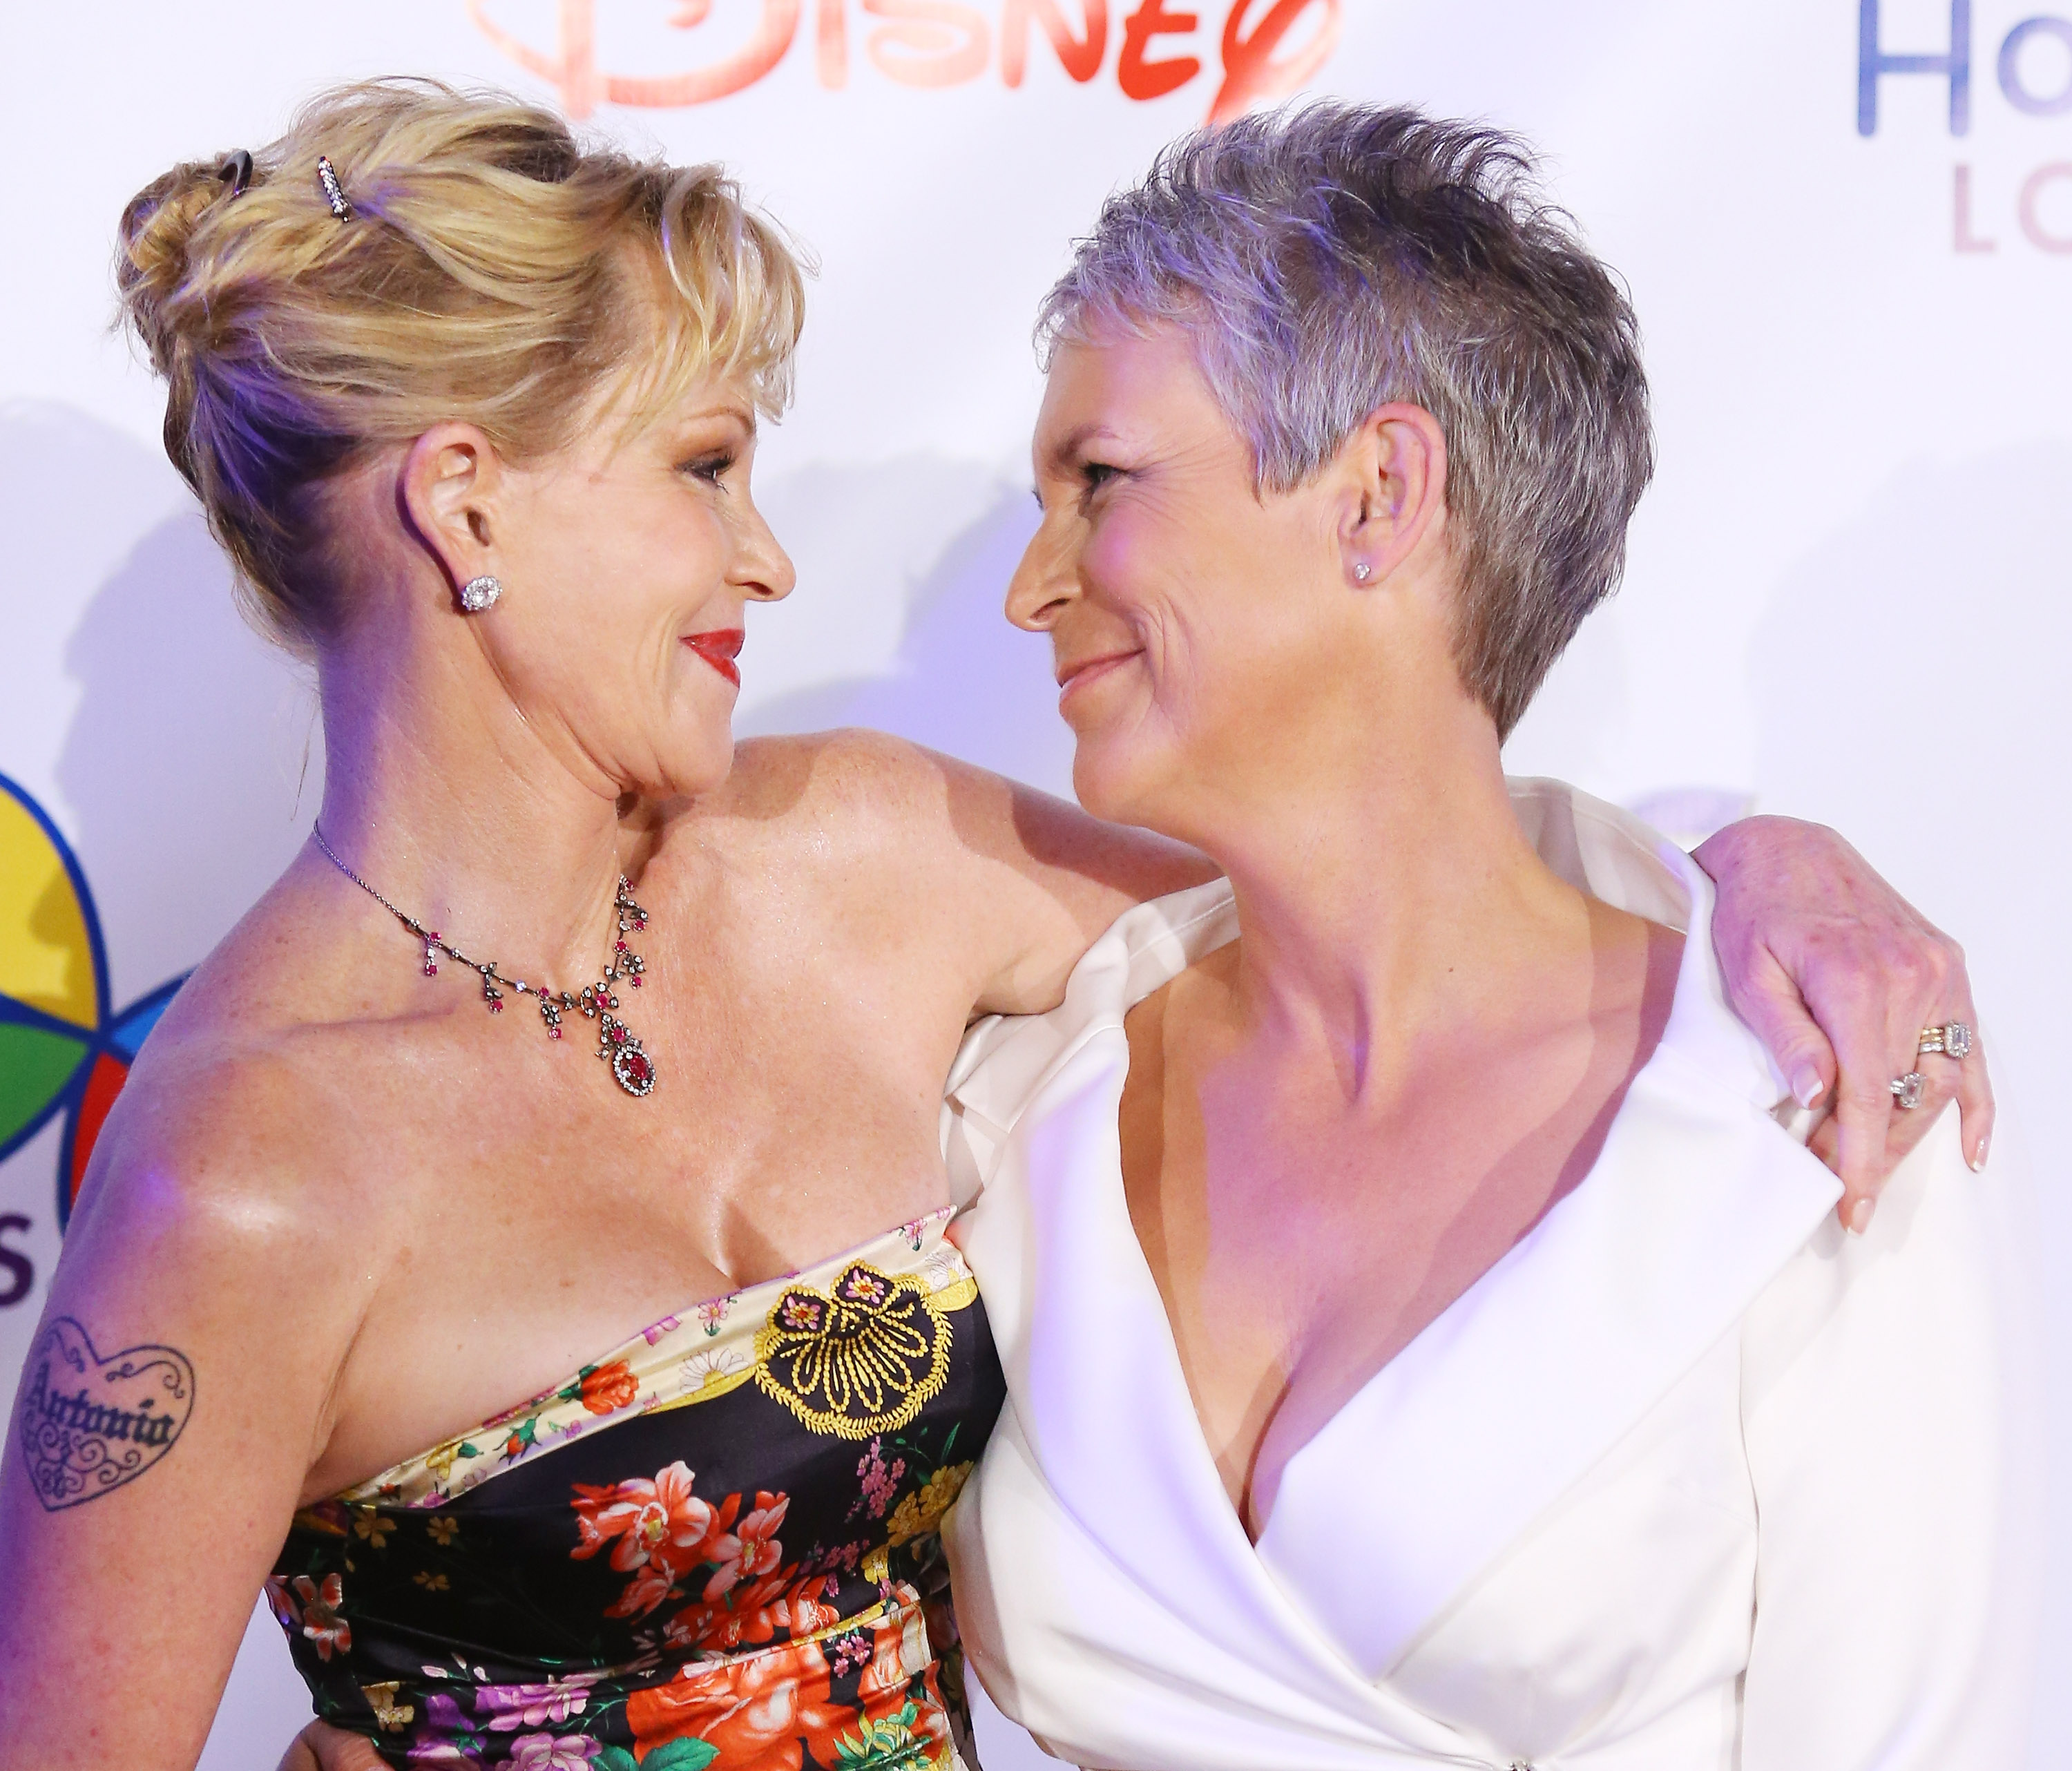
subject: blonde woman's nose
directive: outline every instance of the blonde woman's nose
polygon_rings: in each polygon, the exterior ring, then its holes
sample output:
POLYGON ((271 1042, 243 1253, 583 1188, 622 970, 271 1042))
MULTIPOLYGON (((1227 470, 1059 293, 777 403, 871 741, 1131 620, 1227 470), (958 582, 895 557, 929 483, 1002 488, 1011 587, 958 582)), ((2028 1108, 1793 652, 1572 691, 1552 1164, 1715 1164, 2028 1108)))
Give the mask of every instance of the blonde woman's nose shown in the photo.
POLYGON ((774 602, 787 598, 796 586, 796 569, 791 559, 758 511, 731 578, 752 601, 774 602))

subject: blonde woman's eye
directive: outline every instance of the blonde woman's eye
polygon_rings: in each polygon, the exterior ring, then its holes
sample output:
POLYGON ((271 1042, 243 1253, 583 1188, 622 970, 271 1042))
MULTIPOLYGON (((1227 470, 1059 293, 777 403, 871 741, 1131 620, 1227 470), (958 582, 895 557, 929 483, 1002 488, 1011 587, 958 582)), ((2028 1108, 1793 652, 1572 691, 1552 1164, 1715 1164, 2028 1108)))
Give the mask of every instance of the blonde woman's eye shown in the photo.
POLYGON ((715 486, 719 485, 723 477, 735 466, 737 457, 731 453, 723 453, 698 458, 684 464, 681 470, 715 486))

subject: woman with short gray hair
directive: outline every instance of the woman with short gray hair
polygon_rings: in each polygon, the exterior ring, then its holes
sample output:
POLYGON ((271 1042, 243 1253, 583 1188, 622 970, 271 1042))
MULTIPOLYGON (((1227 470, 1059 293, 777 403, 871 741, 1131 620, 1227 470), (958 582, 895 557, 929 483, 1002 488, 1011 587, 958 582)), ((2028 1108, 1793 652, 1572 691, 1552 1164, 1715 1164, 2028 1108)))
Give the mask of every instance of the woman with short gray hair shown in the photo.
MULTIPOLYGON (((2021 1762, 2037 1525, 2009 1173, 1968 1173, 1951 1115, 1902 1165, 1880 1211, 1836 1223, 1836 1182, 1791 1133, 1784 1080, 1729 1012, 1710 936, 1712 890, 1688 857, 1626 814, 1548 784, 1507 791, 1498 746, 1581 621, 1614 587, 1652 453, 1636 322, 1622 287, 1535 193, 1525 154, 1504 137, 1400 111, 1328 106, 1190 139, 1110 205, 1044 311, 1050 379, 1035 450, 1044 519, 1009 594, 1012 618, 1051 637, 1083 803, 1206 850, 1227 878, 1131 910, 1075 971, 1062 1009, 976 1031, 950 1089, 952 1170, 980 1195, 961 1240, 986 1296, 1011 1399, 947 1535, 970 1658, 999 1703, 1060 1757, 1114 1771, 1314 1771, 1410 1764, 1623 1771, 2007 1766, 2021 1762)), ((1898 1068, 1961 1062, 1910 1030, 1898 1068)))

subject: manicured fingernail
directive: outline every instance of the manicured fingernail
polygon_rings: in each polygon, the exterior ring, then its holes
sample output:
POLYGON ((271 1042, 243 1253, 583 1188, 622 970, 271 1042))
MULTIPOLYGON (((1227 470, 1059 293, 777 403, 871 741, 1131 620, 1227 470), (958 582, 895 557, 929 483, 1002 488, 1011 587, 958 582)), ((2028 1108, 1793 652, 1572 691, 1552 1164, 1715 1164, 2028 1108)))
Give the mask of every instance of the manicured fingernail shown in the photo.
POLYGON ((1851 1233, 1859 1236, 1864 1235, 1870 1224, 1875 1209, 1875 1202, 1868 1197, 1859 1199, 1851 1209, 1848 1221, 1848 1227, 1851 1233))
POLYGON ((1825 1086, 1815 1068, 1808 1063, 1794 1072, 1791 1083, 1793 1095, 1801 1106, 1809 1109, 1815 1106, 1824 1092, 1825 1086))
POLYGON ((1969 1165, 1974 1172, 1983 1172, 1987 1165, 1990 1140, 1990 1136, 1981 1140, 1969 1165))

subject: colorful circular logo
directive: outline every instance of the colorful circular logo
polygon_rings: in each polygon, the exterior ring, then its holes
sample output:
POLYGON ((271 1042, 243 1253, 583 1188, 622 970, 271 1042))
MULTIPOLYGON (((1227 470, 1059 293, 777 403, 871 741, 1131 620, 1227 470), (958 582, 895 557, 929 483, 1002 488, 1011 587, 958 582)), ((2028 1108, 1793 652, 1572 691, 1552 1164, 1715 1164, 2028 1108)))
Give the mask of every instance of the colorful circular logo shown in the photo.
POLYGON ((45 812, 20 785, 0 775, 0 1160, 4 1160, 60 1112, 66 1120, 56 1189, 59 1222, 67 1222, 96 1140, 142 1042, 184 980, 184 973, 117 1013, 111 1011, 105 951, 93 899, 78 861, 45 812))

